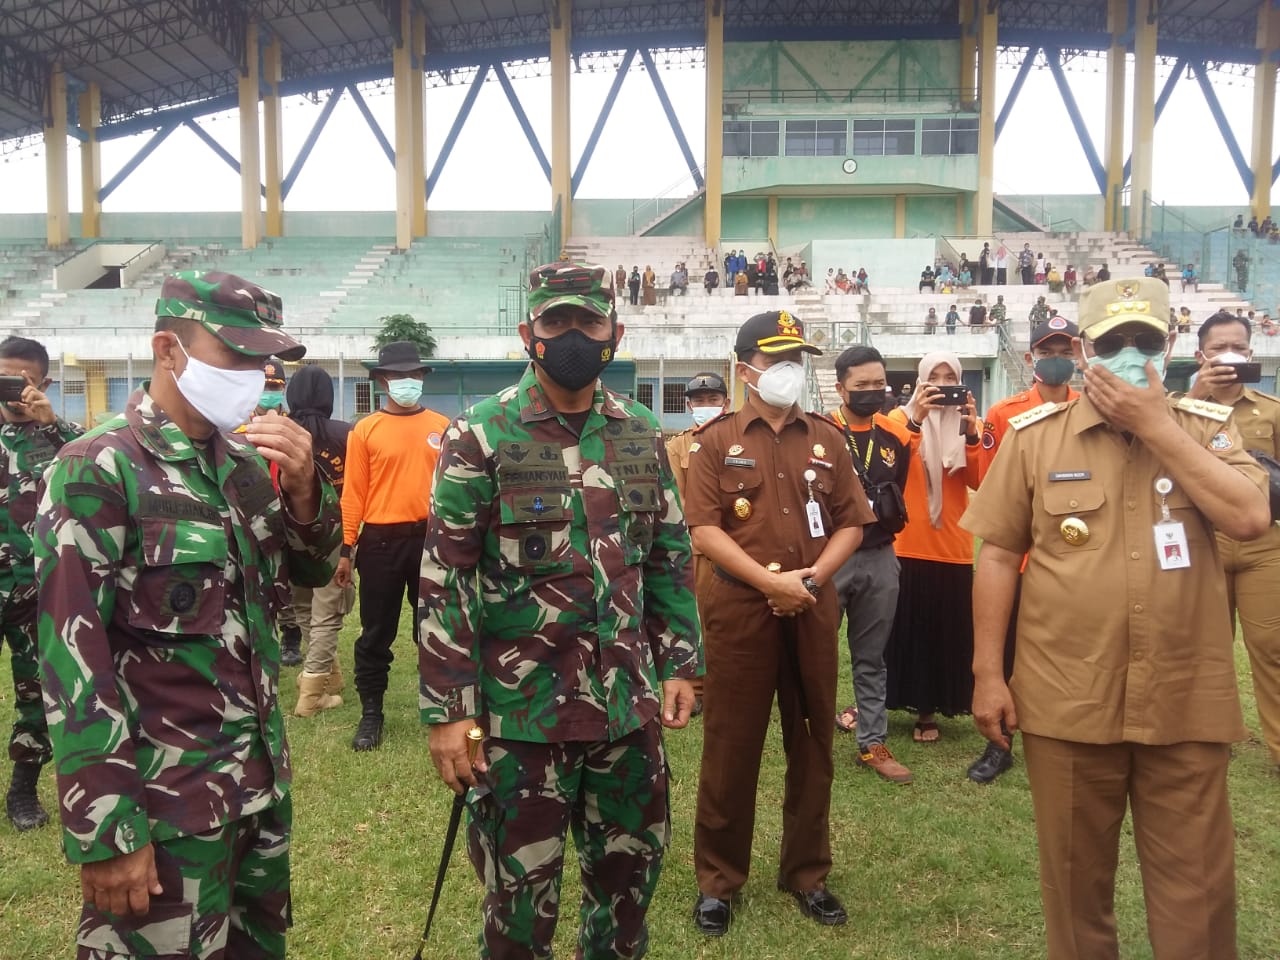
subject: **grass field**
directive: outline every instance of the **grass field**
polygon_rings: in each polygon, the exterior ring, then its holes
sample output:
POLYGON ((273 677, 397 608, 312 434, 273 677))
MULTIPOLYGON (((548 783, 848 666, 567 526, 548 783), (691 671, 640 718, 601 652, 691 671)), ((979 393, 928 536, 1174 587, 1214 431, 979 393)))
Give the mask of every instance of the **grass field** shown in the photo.
MULTIPOLYGON (((963 771, 984 745, 968 720, 942 721, 943 740, 933 747, 912 745, 906 715, 891 718, 890 746, 916 774, 913 786, 893 786, 854 766, 852 738, 837 737, 832 822, 835 867, 829 883, 850 909, 850 925, 826 930, 801 916, 791 900, 775 890, 783 764, 778 726, 772 728, 762 772, 752 873, 728 937, 710 942, 696 933, 689 918, 693 898, 692 829, 702 739, 699 721, 667 737, 673 775, 673 841, 650 915, 651 957, 673 960, 689 958, 939 960, 1039 958, 1044 954, 1031 803, 1021 764, 989 788, 966 782, 963 771)), ((416 708, 416 658, 403 620, 387 705, 388 723, 383 749, 356 756, 347 746, 359 712, 351 688, 347 705, 310 720, 288 720, 294 765, 293 926, 288 955, 299 960, 412 957, 434 882, 450 797, 431 767, 416 708)), ((0 960, 39 960, 71 956, 78 906, 77 874, 62 858, 56 826, 21 836, 0 820, 0 960)), ((1253 739, 1236 747, 1230 775, 1237 836, 1240 955, 1245 960, 1276 960, 1280 952, 1280 785, 1261 743, 1253 739)), ((461 848, 454 857, 426 957, 475 958, 481 893, 461 848)), ((1136 859, 1126 824, 1117 894, 1122 957, 1150 958, 1136 859)), ((578 883, 572 868, 566 872, 557 954, 573 956, 578 883)), ((1237 648, 1246 722, 1256 730, 1256 719, 1243 648, 1237 648)), ((6 723, 13 704, 7 655, 0 666, 0 707, 6 723)), ((46 773, 40 784, 45 807, 54 810, 53 779, 46 773)), ((841 704, 851 700, 846 654, 841 663, 841 704)), ((344 630, 343 650, 350 651, 354 617, 344 630)), ((292 669, 281 700, 293 704, 292 669)))

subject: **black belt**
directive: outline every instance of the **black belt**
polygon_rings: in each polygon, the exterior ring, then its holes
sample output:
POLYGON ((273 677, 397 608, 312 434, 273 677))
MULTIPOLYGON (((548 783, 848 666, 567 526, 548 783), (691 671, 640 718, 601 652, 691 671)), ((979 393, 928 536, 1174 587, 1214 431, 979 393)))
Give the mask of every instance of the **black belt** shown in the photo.
POLYGON ((360 536, 369 535, 390 538, 407 538, 425 535, 427 523, 425 520, 383 524, 365 523, 362 528, 360 536))
POLYGON ((713 565, 713 573, 719 578, 729 583, 754 589, 751 585, 739 578, 731 574, 718 565, 713 565))

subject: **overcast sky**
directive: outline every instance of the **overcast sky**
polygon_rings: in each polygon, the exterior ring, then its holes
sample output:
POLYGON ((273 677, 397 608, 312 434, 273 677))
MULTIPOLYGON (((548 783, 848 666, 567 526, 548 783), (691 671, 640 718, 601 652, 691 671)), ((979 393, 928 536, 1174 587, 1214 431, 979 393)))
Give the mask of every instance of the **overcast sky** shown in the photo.
MULTIPOLYGON (((486 82, 428 204, 435 209, 548 209, 549 187, 498 83, 486 82)), ((1007 194, 1096 193, 1096 186, 1049 71, 1032 71, 996 147, 995 192, 1007 194)), ((577 197, 646 198, 659 195, 688 174, 647 72, 628 74, 577 197)), ((1246 205, 1248 197, 1196 82, 1181 79, 1155 132, 1154 199, 1168 203, 1246 205)), ((343 97, 286 202, 287 210, 393 210, 394 173, 353 102, 343 97)), ((104 203, 105 212, 239 209, 239 183, 233 171, 190 131, 179 128, 104 203)), ((5 157, 0 171, 0 212, 43 212, 45 195, 43 150, 39 145, 5 157)), ((661 74, 698 162, 703 162, 703 71, 700 65, 666 70, 661 74)), ((1068 76, 1099 155, 1103 152, 1105 60, 1085 57, 1070 64, 1068 76)), ((612 76, 584 72, 573 77, 572 139, 575 162, 599 113, 612 76)), ((1245 157, 1249 157, 1252 114, 1252 79, 1217 75, 1213 83, 1245 157)), ((466 92, 466 84, 426 91, 429 171, 466 92)), ((533 77, 512 82, 549 156, 549 78, 533 77)), ((286 171, 321 107, 302 98, 287 100, 284 115, 286 171)), ((102 148, 103 180, 108 181, 148 138, 144 136, 106 142, 102 148)), ((238 154, 238 125, 232 112, 201 119, 200 124, 233 154, 238 154)), ((394 142, 393 99, 388 86, 364 94, 389 139, 394 142)), ((71 208, 79 211, 79 150, 73 140, 69 158, 71 208)), ((999 96, 1002 104, 1015 73, 1012 67, 999 70, 999 96)), ((1161 67, 1156 81, 1161 85, 1169 68, 1161 67)))

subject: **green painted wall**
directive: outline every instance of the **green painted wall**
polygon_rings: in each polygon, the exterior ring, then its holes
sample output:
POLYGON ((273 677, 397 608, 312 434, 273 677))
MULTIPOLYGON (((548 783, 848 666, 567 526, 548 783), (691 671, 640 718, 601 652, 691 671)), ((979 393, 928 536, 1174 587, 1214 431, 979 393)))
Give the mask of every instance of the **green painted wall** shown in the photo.
POLYGON ((810 240, 826 239, 893 238, 895 222, 895 202, 893 197, 834 197, 815 199, 779 198, 778 209, 779 233, 778 244, 781 249, 798 246, 810 240))
POLYGON ((905 229, 906 237, 937 235, 953 235, 956 229, 956 203, 954 194, 934 196, 916 196, 908 195, 906 199, 906 222, 905 229))
POLYGON ((723 240, 750 239, 758 239, 768 237, 768 200, 762 197, 740 198, 726 198, 722 202, 722 220, 721 235, 723 240))
POLYGON ((815 100, 862 99, 933 96, 958 86, 960 53, 958 40, 932 40, 928 41, 867 41, 726 43, 725 48, 725 99, 732 101, 732 94, 747 91, 767 93, 778 91, 823 91, 815 100))
POLYGON ((705 197, 700 197, 669 217, 648 234, 655 236, 702 236, 705 232, 705 197))
POLYGON ((948 190, 972 191, 977 188, 978 160, 976 155, 959 156, 857 156, 857 170, 847 175, 842 168, 844 157, 725 157, 723 164, 723 190, 725 194, 766 190, 778 187, 810 187, 817 191, 890 187, 905 184, 948 190))

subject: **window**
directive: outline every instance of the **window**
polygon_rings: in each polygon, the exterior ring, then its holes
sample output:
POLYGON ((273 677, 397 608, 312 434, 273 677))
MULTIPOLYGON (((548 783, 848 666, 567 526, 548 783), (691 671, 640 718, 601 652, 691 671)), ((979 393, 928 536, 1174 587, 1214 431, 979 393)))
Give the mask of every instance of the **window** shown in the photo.
POLYGON ((846 156, 847 147, 848 123, 844 120, 792 120, 786 122, 785 152, 787 156, 846 156))
POLYGON ((915 120, 855 120, 854 124, 852 153, 856 156, 865 155, 885 155, 892 156, 915 155, 915 120))
POLYGON ((372 413, 374 409, 373 391, 371 382, 357 380, 354 385, 355 389, 355 414, 358 416, 372 413))
POLYGON ((725 156, 779 156, 779 121, 726 121, 723 126, 723 152, 725 156))
POLYGON ((686 412, 686 398, 685 394, 686 382, 665 380, 663 386, 663 414, 677 414, 686 412))
POLYGON ((978 118, 964 118, 928 119, 922 120, 921 150, 922 155, 969 155, 978 153, 978 118))
POLYGON ((636 401, 652 410, 654 402, 654 393, 655 383, 651 381, 642 381, 637 384, 636 401))

